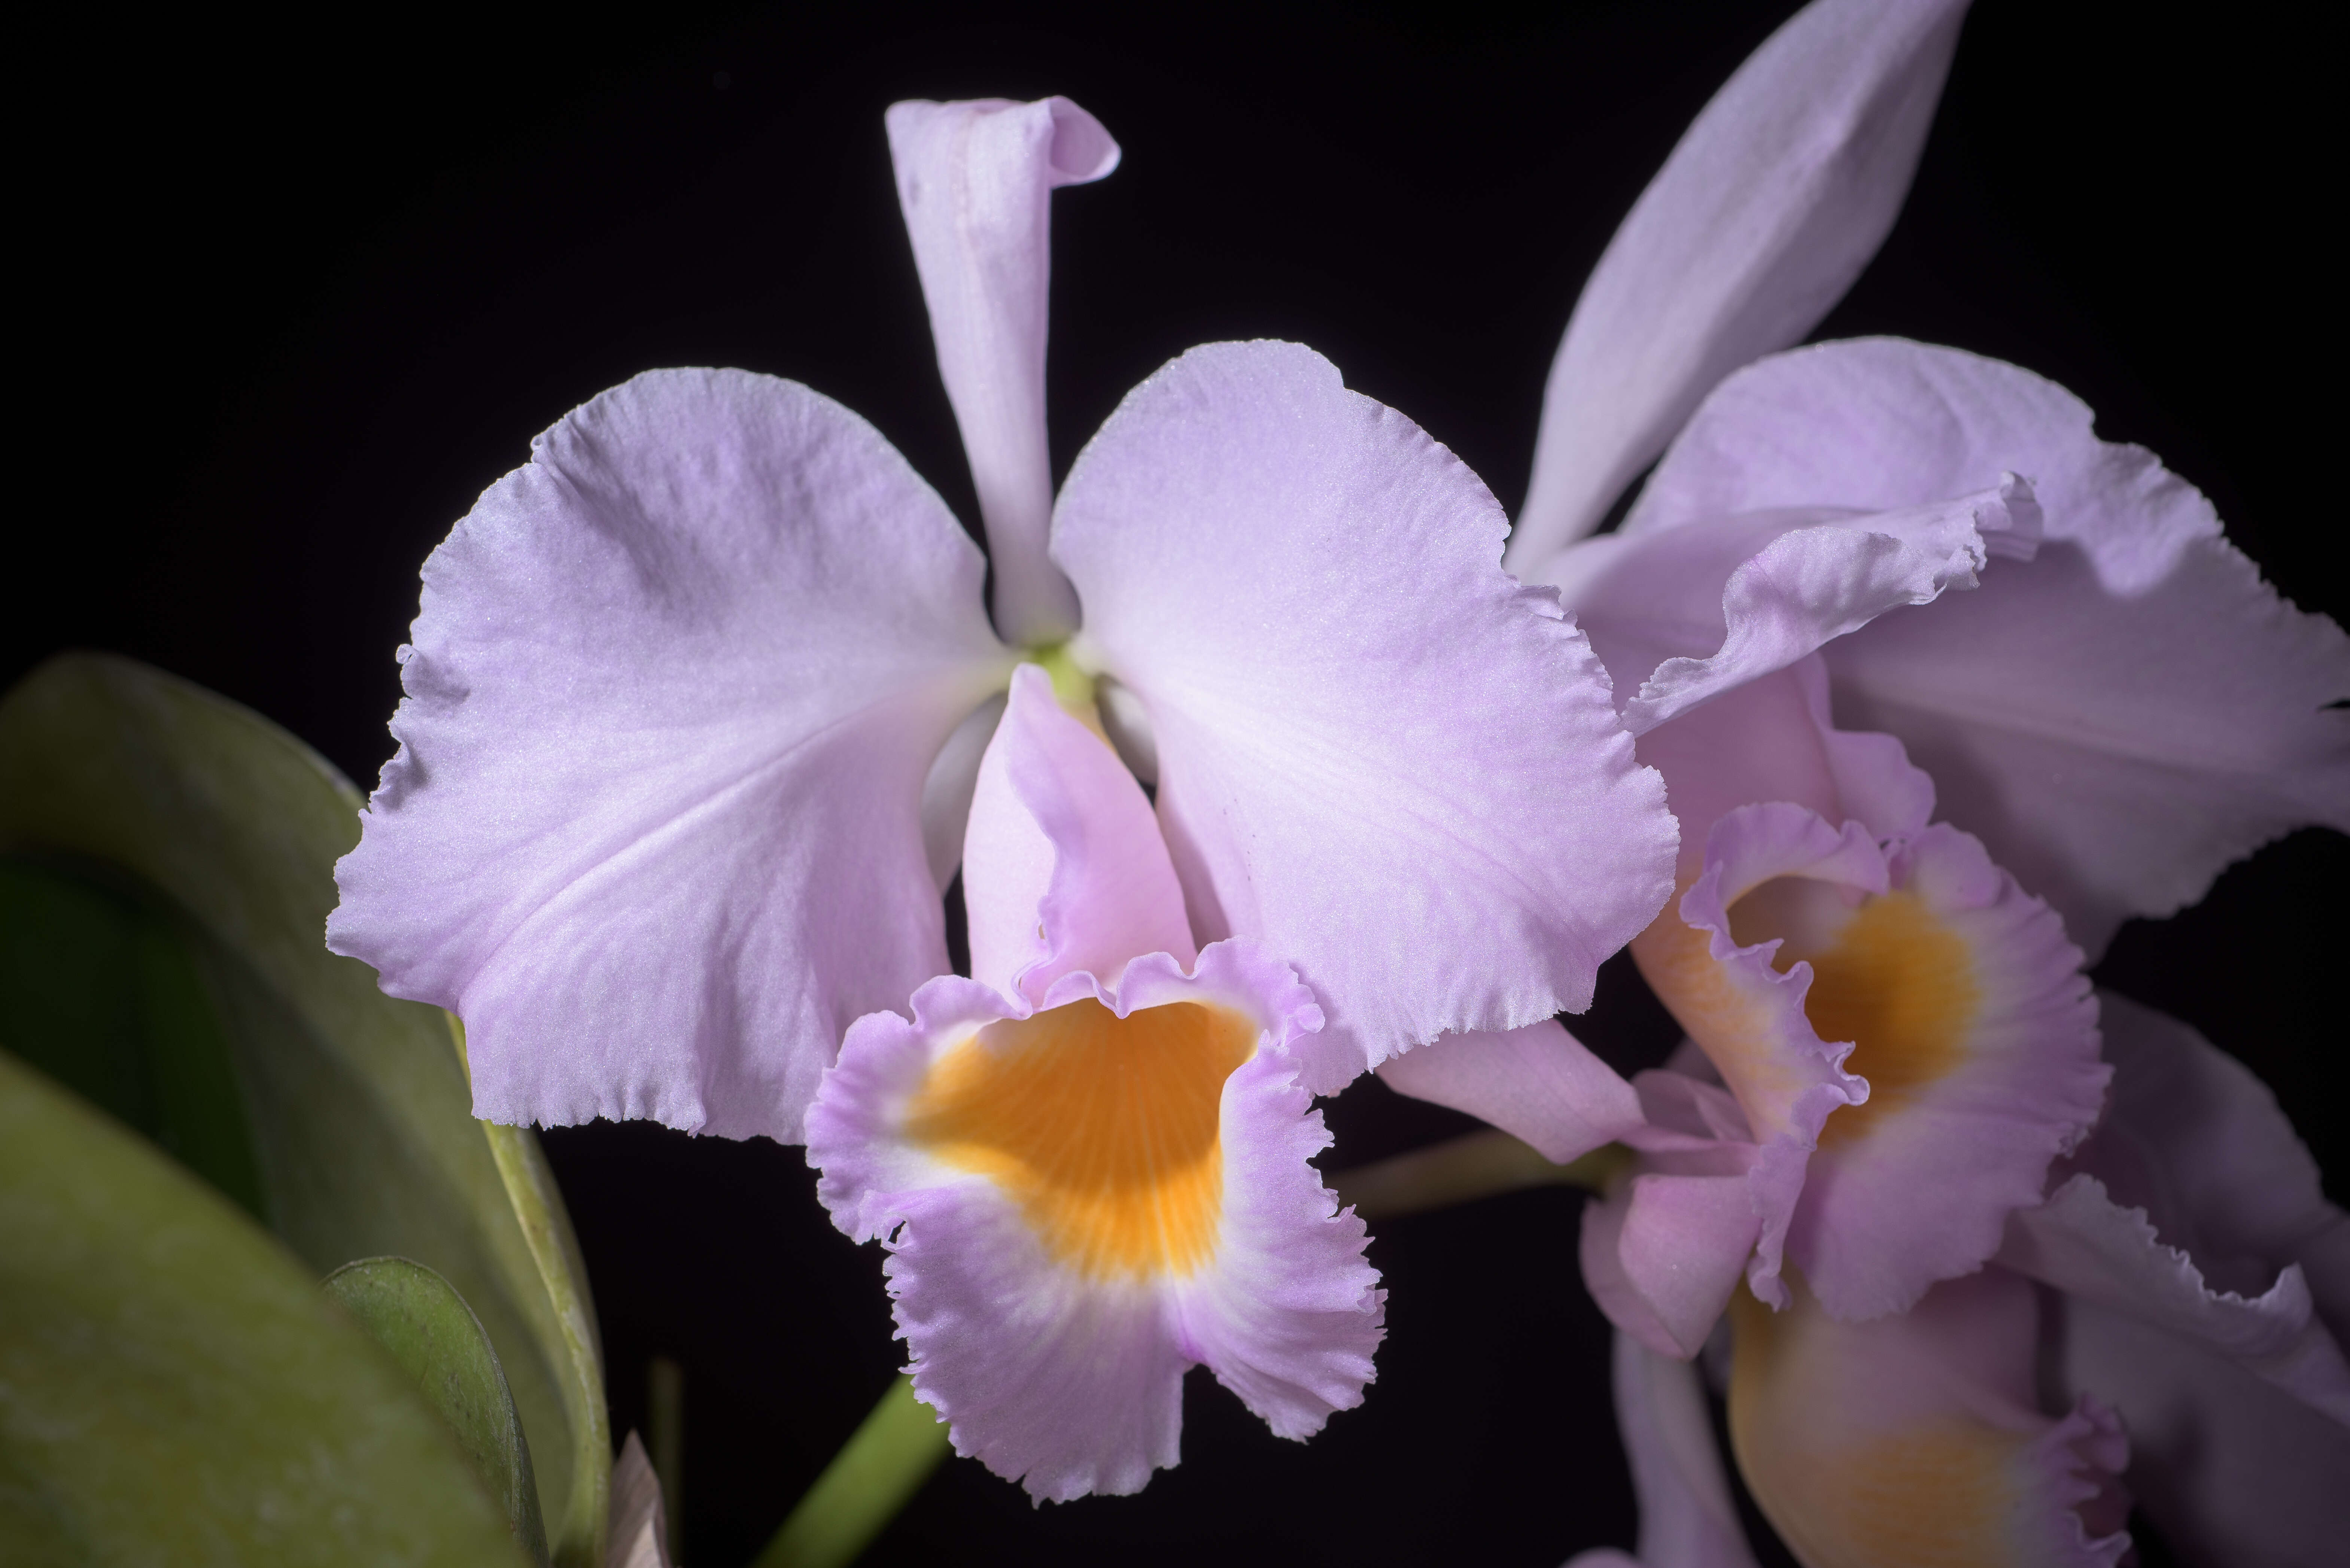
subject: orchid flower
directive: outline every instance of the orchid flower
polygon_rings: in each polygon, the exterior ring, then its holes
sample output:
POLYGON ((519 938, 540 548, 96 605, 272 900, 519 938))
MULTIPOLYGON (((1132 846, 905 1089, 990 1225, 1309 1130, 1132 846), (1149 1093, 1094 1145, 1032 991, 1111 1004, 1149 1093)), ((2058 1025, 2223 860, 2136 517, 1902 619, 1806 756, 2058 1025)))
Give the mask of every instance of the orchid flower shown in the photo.
MULTIPOLYGON (((1996 1261, 1979 1272, 1935 1285, 1909 1312, 1857 1324, 1839 1323, 1800 1289, 1789 1312, 1775 1314, 1742 1291, 1731 1311, 1728 1429, 1741 1471, 1762 1511, 1809 1568, 1918 1563, 2104 1565, 2122 1560, 2124 1510, 2134 1501, 2183 1562, 2276 1568, 2326 1561, 2339 1550, 2338 1510, 2350 1468, 2350 1217, 2324 1199, 2314 1165, 2272 1096, 2243 1067, 2171 1019, 2107 994, 2105 1035, 2116 1070, 2111 1112, 2044 1203, 2014 1213, 1996 1261)), ((1709 1424, 1698 1368, 1618 1334, 1615 1392, 1643 1511, 1638 1561, 1648 1568, 1752 1568, 1709 1424)), ((1620 1553, 1591 1552, 1574 1568, 1625 1562, 1620 1553)))
POLYGON ((1383 1058, 1450 1032, 1513 1030, 1588 1004, 1597 963, 1650 919, 1669 888, 1673 831, 1657 776, 1636 762, 1590 649, 1548 590, 1520 587, 1499 566, 1504 516, 1452 454, 1301 347, 1263 341, 1195 348, 1134 389, 1052 492, 1043 392, 1050 191, 1108 174, 1119 150, 1086 111, 1056 99, 895 105, 886 119, 899 195, 992 554, 983 560, 936 495, 869 425, 804 386, 735 370, 652 371, 600 396, 552 427, 427 561, 390 762, 339 879, 329 944, 375 965, 388 992, 453 1008, 466 1023, 477 1115, 504 1123, 647 1116, 691 1131, 808 1141, 838 1223, 895 1247, 889 1275, 920 1382, 963 1448, 1045 1498, 1133 1489, 1174 1458, 1181 1370, 1204 1361, 1282 1434, 1301 1438, 1360 1395, 1380 1316, 1360 1237, 1305 1162, 1325 1138, 1310 1104, 1383 1058), (973 975, 950 976, 941 898, 962 863, 973 975))

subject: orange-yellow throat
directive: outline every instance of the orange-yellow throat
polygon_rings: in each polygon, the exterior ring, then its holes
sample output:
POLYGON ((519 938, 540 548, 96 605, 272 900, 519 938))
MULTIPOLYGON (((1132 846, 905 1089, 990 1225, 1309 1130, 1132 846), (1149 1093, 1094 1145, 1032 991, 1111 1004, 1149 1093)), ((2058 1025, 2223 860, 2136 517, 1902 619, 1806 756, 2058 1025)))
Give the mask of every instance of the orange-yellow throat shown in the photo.
POLYGON ((1051 1254, 1066 1267, 1096 1279, 1191 1274, 1214 1251, 1222 1209, 1221 1096, 1224 1081, 1256 1048, 1258 1027, 1237 1011, 1210 1003, 1179 1002, 1138 1010, 1125 1019, 1088 998, 1016 1021, 992 1023, 935 1061, 908 1111, 904 1136, 946 1163, 987 1176, 1014 1199, 1051 1254))

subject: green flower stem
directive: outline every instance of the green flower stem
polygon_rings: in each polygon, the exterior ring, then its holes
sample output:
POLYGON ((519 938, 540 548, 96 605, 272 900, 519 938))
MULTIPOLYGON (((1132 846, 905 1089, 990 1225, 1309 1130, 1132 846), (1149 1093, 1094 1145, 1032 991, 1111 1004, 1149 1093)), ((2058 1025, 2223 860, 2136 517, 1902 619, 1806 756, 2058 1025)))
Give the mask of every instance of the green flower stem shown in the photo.
POLYGON ((917 1491, 950 1450, 948 1427, 913 1396, 911 1377, 900 1376, 809 1489, 756 1562, 753 1568, 841 1568, 853 1562, 917 1491))
POLYGON ((1629 1152, 1618 1145, 1607 1144, 1565 1165, 1554 1164, 1523 1142, 1500 1130, 1484 1130, 1336 1174, 1328 1179, 1342 1205, 1351 1204, 1366 1220, 1392 1218, 1435 1210, 1510 1191, 1549 1185, 1566 1185, 1598 1193, 1629 1160, 1629 1152))

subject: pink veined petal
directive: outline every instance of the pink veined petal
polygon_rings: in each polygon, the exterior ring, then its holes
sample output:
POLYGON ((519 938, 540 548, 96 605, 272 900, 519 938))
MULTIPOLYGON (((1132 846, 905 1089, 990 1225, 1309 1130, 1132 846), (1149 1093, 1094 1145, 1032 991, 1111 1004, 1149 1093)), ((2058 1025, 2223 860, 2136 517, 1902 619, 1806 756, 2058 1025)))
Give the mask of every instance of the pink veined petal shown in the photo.
POLYGON ((1562 1164, 1620 1137, 1644 1123, 1639 1099, 1632 1086, 1553 1020, 1514 1031, 1453 1035, 1381 1064, 1377 1071, 1390 1087, 1400 1093, 1475 1116, 1526 1142, 1553 1162, 1562 1164))
POLYGON ((1640 1509, 1637 1559, 1605 1548, 1571 1558, 1566 1568, 1753 1568, 1754 1562, 1737 1520, 1697 1370, 1684 1360, 1658 1355, 1620 1332, 1612 1345, 1612 1380, 1617 1417, 1640 1509))
POLYGON ((670 370, 640 376, 570 413, 535 442, 532 461, 490 487, 425 565, 422 607, 402 655, 405 698, 390 726, 400 743, 364 817, 361 844, 339 864, 330 946, 375 965, 388 992, 453 1008, 467 1023, 476 1114, 507 1124, 645 1116, 701 1132, 797 1140, 803 1112, 847 1023, 945 967, 942 926, 919 821, 923 780, 941 744, 1007 670, 978 606, 983 562, 936 496, 864 421, 800 385, 739 371, 670 370))
POLYGON ((1627 674, 1636 649, 1659 655, 1624 705, 1625 725, 1637 736, 1759 676, 1783 668, 1894 608, 1929 603, 1947 590, 1973 588, 1990 553, 2028 557, 2037 544, 2041 519, 2029 485, 2008 473, 1994 487, 1952 500, 1898 510, 1806 522, 1782 513, 1629 536, 1598 574, 1574 571, 1574 608, 1614 676, 1627 674))
POLYGON ((2142 449, 2097 441, 2090 410, 2060 387, 2021 369, 1953 350, 1887 338, 1821 345, 1771 358, 1730 378, 1710 397, 1651 477, 1625 526, 1627 533, 1690 526, 1744 512, 1791 507, 1902 508, 1981 488, 2010 470, 2029 479, 2044 514, 2043 546, 2031 563, 1992 560, 1977 591, 1885 618, 1825 648, 1840 720, 1897 735, 1939 782, 1943 812, 2054 907, 2094 961, 2125 917, 2166 915, 2199 897, 2220 867, 2273 837, 2310 822, 2350 829, 2350 710, 2330 709, 2350 695, 2350 639, 2328 619, 2294 611, 2224 539, 2210 503, 2142 449))
POLYGON ((2164 1244, 2144 1211, 2114 1204, 2096 1178, 2081 1174, 2067 1180, 2043 1204, 2012 1214, 2000 1262, 2084 1301, 2144 1321, 2220 1355, 2331 1417, 2350 1434, 2350 1366, 2314 1309, 2308 1286, 2297 1263, 2287 1265, 2262 1293, 2252 1297, 2210 1288, 2186 1252, 2164 1244))
MULTIPOLYGON (((916 1392, 950 1422, 955 1446, 1043 1500, 1133 1491, 1178 1459, 1182 1373, 1203 1362, 1280 1436, 1305 1438, 1334 1410, 1358 1403, 1383 1327, 1383 1293, 1364 1257, 1365 1226, 1351 1211, 1341 1213, 1308 1161, 1328 1143, 1320 1116, 1298 1083, 1292 1046, 1321 1025, 1320 1011, 1286 967, 1238 941, 1204 950, 1191 975, 1162 953, 1129 963, 1117 990, 1074 974, 1054 988, 1059 1004, 1099 1005, 1120 1019, 1176 1003, 1230 1009, 1259 1026, 1255 1049, 1221 1085, 1211 1246, 1196 1267, 1105 1271, 1068 1253, 996 1175, 914 1137, 909 1119, 934 1065, 958 1049, 987 1049, 987 1025, 1040 1016, 1024 1001, 973 981, 941 977, 914 994, 912 1021, 884 1012, 858 1021, 808 1116, 809 1159, 822 1169, 819 1196, 848 1235, 883 1241, 897 1321, 912 1351, 916 1392)), ((1029 1173, 1048 1182, 1071 1176, 1056 1168, 1029 1173)), ((1016 1115, 1002 1131, 1021 1134, 1016 1115)))
POLYGON ((2339 1423, 2197 1342, 2083 1299, 2058 1299, 2063 1323, 2047 1356, 2058 1388, 2072 1397, 2083 1393, 2112 1402, 2127 1426, 2130 1448, 2129 1487, 2179 1562, 2241 1568, 2305 1568, 2339 1560, 2344 1498, 2350 1495, 2350 1435, 2339 1423))
POLYGON ((1068 584, 1045 556, 1052 494, 1045 399, 1051 190, 1104 178, 1117 168, 1120 151, 1097 120, 1065 98, 1024 103, 996 99, 893 104, 885 118, 899 196, 931 318, 941 371, 962 435, 992 550, 996 619, 1006 639, 1029 646, 1066 637, 1076 625, 1076 604, 1068 584))
POLYGON ((1623 486, 1654 458, 1713 385, 1738 366, 1800 339, 1842 296, 1888 234, 1907 193, 1955 47, 1965 0, 1815 0, 1768 39, 1709 102, 1627 217, 1582 291, 1549 376, 1527 501, 1511 545, 1511 564, 1523 570, 1595 527, 1623 486))
POLYGON ((1837 1323, 1800 1288, 1790 1310, 1773 1314, 1743 1294, 1734 1302, 1729 1426, 1740 1469, 1762 1511, 1808 1568, 2113 1568, 2130 1546, 2119 1480, 2130 1449, 2112 1411, 2088 1397, 2060 1420, 2041 1414, 2033 1381, 2040 1318, 2030 1282, 1994 1268, 1938 1285, 1909 1312, 1858 1324, 1837 1323))
POLYGON ((1187 968, 1197 955, 1185 919, 1181 894, 1149 800, 1104 740, 1059 706, 1044 669, 1025 663, 1014 675, 1008 706, 980 766, 962 862, 973 977, 1042 1007, 1057 980, 1084 971, 1114 987, 1129 960, 1152 952, 1168 952, 1187 968))
MULTIPOLYGON (((1846 998, 1844 1008, 1821 1012, 1826 969, 1816 974, 1807 1006, 1819 1023, 1855 1012, 1877 1028, 1844 1064, 1871 1080, 1869 1104, 1839 1111, 1824 1127, 1788 1236, 1787 1253, 1831 1314, 1854 1319, 1907 1308, 1934 1282, 1972 1271, 1999 1251, 2010 1214, 2041 1200, 2052 1159, 2075 1147, 2098 1117, 2111 1070, 2100 1061, 2095 1004, 2059 919, 1990 861, 1980 842, 1939 823, 1894 851, 1889 891, 1914 900, 1931 925, 1873 940, 1850 961, 1889 971, 1860 981, 1877 994, 1846 998), (1902 990, 1931 1000, 1904 1017, 1902 990)), ((1802 952, 1825 966, 1836 942, 1791 936, 1775 962, 1802 952)))
POLYGON ((1156 749, 1160 816, 1198 937, 1248 934, 1293 961, 1331 1015, 1305 1065, 1307 1087, 1328 1093, 1387 1055, 1448 1033, 1518 1028, 1588 1004, 1597 963, 1643 924, 1668 892, 1673 834, 1657 778, 1636 763, 1587 645, 1546 592, 1521 588, 1498 568, 1503 517, 1475 475, 1400 415, 1346 389, 1329 362, 1295 345, 1261 342, 1195 348, 1136 388, 1076 461, 1057 504, 1053 552, 1079 590, 1087 624, 1074 651, 1117 679, 1147 713, 1156 749))

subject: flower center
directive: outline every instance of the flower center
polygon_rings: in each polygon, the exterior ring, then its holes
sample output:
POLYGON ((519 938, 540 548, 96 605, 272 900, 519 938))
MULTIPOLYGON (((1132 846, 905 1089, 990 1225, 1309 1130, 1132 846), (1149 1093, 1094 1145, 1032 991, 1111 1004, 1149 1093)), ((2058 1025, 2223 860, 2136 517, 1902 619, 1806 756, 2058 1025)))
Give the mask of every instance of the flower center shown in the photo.
POLYGON ((1057 1261, 1089 1278, 1186 1275, 1199 1269, 1214 1252, 1222 1197, 1221 1094, 1225 1078, 1254 1052, 1260 1030, 1232 1008, 1186 1002, 1139 1010, 1123 1019, 1089 998, 1021 1020, 993 1023, 934 1063, 908 1111, 904 1136, 948 1164, 987 1176, 1017 1202, 1026 1220, 1057 1261))
POLYGON ((1980 1009, 1981 993, 1967 942, 1918 896, 1906 889, 1871 898, 1848 911, 1834 888, 1800 878, 1778 878, 1741 898, 1730 909, 1731 935, 1742 947, 1779 937, 1783 943, 1771 961, 1783 973, 1799 961, 1810 961, 1814 978, 1804 1008, 1815 1033, 1825 1042, 1854 1042, 1845 1070, 1868 1079, 1871 1096, 1864 1105, 1840 1108, 1822 1128, 1823 1144, 1848 1141, 1863 1136, 1963 1061, 1967 1036, 1980 1009))

